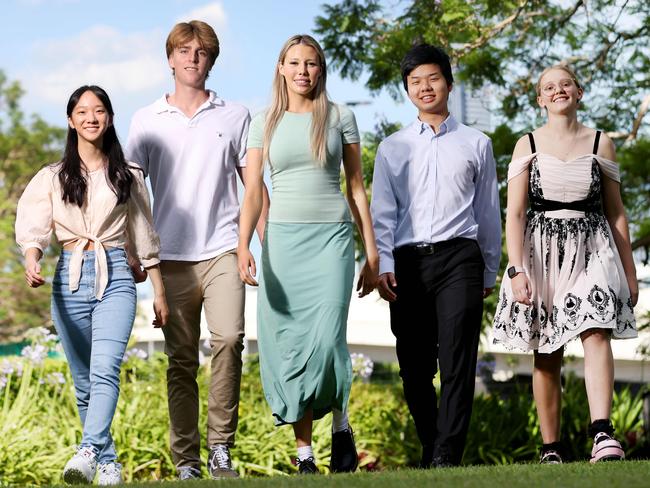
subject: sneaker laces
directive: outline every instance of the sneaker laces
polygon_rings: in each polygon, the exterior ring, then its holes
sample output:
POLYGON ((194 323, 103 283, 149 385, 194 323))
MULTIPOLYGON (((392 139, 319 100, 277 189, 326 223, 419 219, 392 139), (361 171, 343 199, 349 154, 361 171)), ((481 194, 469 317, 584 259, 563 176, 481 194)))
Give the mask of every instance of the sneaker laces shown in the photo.
POLYGON ((87 459, 88 460, 92 461, 94 460, 96 456, 95 452, 93 448, 89 446, 83 446, 78 448, 76 455, 87 459))
POLYGON ((190 466, 185 466, 187 467, 182 467, 178 468, 179 480, 183 481, 188 480, 199 478, 201 473, 200 470, 190 466))
POLYGON ((314 457, 308 457, 302 460, 298 458, 296 458, 296 463, 298 467, 302 464, 305 463, 309 462, 310 463, 315 464, 315 460, 314 457))
POLYGON ((228 446, 224 444, 217 444, 211 448, 210 464, 210 468, 226 469, 228 470, 232 469, 231 465, 231 461, 228 446))
POLYGON ((607 440, 611 440, 612 438, 610 435, 605 432, 598 432, 594 437, 594 444, 598 444, 603 441, 607 440))
POLYGON ((110 463, 100 464, 99 469, 100 472, 108 476, 113 476, 120 475, 122 466, 118 463, 114 462, 108 462, 110 463))

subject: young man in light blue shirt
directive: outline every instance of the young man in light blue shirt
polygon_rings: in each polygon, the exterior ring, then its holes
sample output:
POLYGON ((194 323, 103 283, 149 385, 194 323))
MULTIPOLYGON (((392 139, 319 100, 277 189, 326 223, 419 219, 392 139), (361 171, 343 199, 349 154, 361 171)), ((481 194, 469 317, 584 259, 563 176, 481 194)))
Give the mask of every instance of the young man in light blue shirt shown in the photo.
POLYGON ((422 445, 421 467, 440 467, 458 465, 461 461, 472 408, 477 351, 483 310, 483 299, 491 293, 495 284, 501 252, 501 227, 495 163, 490 139, 479 131, 461 124, 448 112, 448 100, 453 81, 449 57, 441 49, 422 43, 408 51, 401 65, 404 86, 411 101, 418 110, 418 120, 383 140, 376 154, 371 207, 380 258, 379 294, 390 303, 391 327, 394 334, 405 396, 422 445), (441 381, 439 408, 433 381, 439 364, 441 381))

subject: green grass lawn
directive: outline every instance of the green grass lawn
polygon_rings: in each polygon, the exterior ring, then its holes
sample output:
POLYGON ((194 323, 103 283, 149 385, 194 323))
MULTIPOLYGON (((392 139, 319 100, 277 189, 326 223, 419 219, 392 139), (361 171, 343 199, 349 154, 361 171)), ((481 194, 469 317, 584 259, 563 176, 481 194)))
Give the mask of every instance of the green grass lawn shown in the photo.
MULTIPOLYGON (((483 466, 426 470, 406 470, 321 476, 280 476, 265 478, 248 478, 235 480, 213 481, 208 480, 179 483, 165 482, 164 486, 202 487, 215 486, 222 488, 325 488, 346 488, 350 487, 371 488, 409 488, 413 487, 468 488, 488 487, 509 488, 562 487, 594 487, 621 488, 650 487, 650 461, 627 461, 618 463, 602 463, 595 466, 585 462, 561 465, 545 466, 534 464, 523 464, 504 466, 483 466)), ((151 483, 138 483, 127 486, 156 486, 151 483)))

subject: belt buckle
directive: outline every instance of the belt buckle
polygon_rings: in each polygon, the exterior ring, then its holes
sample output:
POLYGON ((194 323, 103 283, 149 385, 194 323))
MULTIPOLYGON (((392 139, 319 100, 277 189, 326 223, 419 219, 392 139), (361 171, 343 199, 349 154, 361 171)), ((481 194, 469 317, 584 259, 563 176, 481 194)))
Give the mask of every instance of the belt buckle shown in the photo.
POLYGON ((418 255, 423 256, 431 255, 434 254, 434 244, 432 243, 429 243, 425 244, 420 244, 415 246, 416 251, 418 255))

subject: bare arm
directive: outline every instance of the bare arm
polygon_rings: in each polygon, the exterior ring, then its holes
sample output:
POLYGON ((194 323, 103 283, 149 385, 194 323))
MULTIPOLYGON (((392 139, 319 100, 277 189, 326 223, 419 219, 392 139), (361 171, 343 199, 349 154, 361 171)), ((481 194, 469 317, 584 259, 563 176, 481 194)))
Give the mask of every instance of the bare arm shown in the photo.
MULTIPOLYGON (((263 242, 266 223, 268 218, 268 214, 270 202, 268 190, 262 178, 262 205, 260 215, 255 228, 260 242, 263 242)), ((238 174, 246 190, 248 184, 248 180, 251 174, 247 167, 237 167, 238 174)), ((263 177, 263 168, 261 168, 262 175, 263 177)))
MULTIPOLYGON (((614 241, 621 259, 629 288, 633 307, 638 302, 638 285, 635 265, 632 253, 628 222, 620 191, 620 183, 608 177, 603 174, 602 184, 603 196, 603 207, 605 215, 609 223, 614 241)), ((613 142, 603 133, 603 140, 601 144, 600 155, 613 161, 616 160, 615 148, 613 142)))
POLYGON ((366 262, 362 270, 357 287, 360 296, 364 296, 371 292, 376 286, 379 264, 379 259, 366 191, 363 184, 363 178, 361 164, 360 143, 343 144, 343 162, 346 179, 347 199, 354 219, 361 235, 366 255, 366 262))
POLYGON ((258 284, 254 277, 256 273, 255 261, 249 249, 253 231, 257 225, 259 233, 260 217, 265 207, 264 199, 266 198, 266 208, 268 212, 268 194, 263 181, 262 148, 249 148, 247 155, 247 166, 243 179, 245 187, 244 196, 240 218, 239 241, 237 252, 240 277, 247 284, 254 286, 258 284))
POLYGON ((161 273, 160 270, 159 265, 155 265, 148 268, 146 271, 151 280, 154 290, 154 300, 153 304, 155 317, 153 323, 156 328, 162 327, 166 325, 169 315, 169 311, 165 295, 165 291, 161 273))
MULTIPOLYGON (((529 169, 508 181, 506 221, 505 229, 508 258, 508 266, 522 266, 523 260, 523 253, 524 231, 526 220, 526 214, 528 202, 527 196, 529 173, 529 169)), ((514 298, 521 303, 530 304, 531 289, 529 280, 525 273, 520 273, 512 279, 511 284, 514 298)), ((530 153, 528 138, 523 136, 516 144, 512 160, 525 156, 530 153)))

